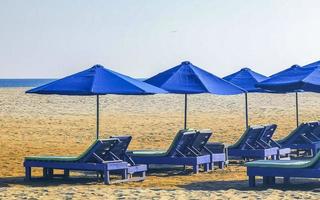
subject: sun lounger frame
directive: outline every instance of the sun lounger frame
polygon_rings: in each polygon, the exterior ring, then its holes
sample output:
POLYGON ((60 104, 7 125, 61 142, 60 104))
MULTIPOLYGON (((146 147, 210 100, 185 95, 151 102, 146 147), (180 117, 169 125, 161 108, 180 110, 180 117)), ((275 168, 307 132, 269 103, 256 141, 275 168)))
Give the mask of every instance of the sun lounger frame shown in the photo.
POLYGON ((299 151, 305 151, 310 152, 311 156, 313 157, 320 149, 320 140, 316 141, 310 138, 311 137, 316 138, 318 137, 313 135, 312 131, 320 125, 319 122, 310 122, 306 123, 303 123, 299 125, 299 127, 292 131, 288 136, 283 139, 276 141, 279 144, 284 148, 288 148, 292 149, 291 154, 294 154, 294 152, 297 152, 296 155, 299 156, 299 151), (292 150, 297 150, 295 151, 292 150))
POLYGON ((278 149, 277 147, 268 148, 263 145, 259 144, 260 143, 256 141, 259 139, 260 134, 264 131, 265 127, 263 126, 249 126, 248 128, 238 141, 235 144, 228 147, 228 155, 229 159, 236 159, 234 160, 241 159, 247 160, 252 159, 277 159, 278 149))
POLYGON ((24 163, 25 171, 25 180, 32 180, 32 168, 36 167, 43 168, 43 177, 47 178, 51 178, 59 176, 54 174, 54 170, 64 170, 64 173, 62 177, 66 178, 69 177, 70 171, 95 171, 102 175, 105 184, 110 184, 131 181, 141 181, 145 179, 145 173, 147 169, 146 165, 133 166, 129 166, 128 163, 121 160, 106 160, 98 155, 97 151, 102 148, 104 143, 113 142, 116 146, 116 143, 120 141, 117 139, 109 139, 105 140, 97 140, 94 144, 92 148, 90 147, 88 151, 85 155, 77 160, 73 161, 59 161, 49 160, 47 161, 43 160, 39 160, 25 159, 24 163), (110 172, 115 172, 120 173, 122 178, 121 180, 111 181, 110 176, 110 172), (133 178, 133 174, 137 174, 140 176, 133 178), (93 163, 92 159, 97 160, 93 163))
POLYGON ((262 176, 263 178, 263 184, 266 185, 271 185, 275 184, 275 177, 283 177, 284 183, 286 184, 290 183, 290 179, 291 177, 312 178, 320 178, 320 169, 312 168, 295 169, 283 168, 270 168, 264 167, 266 168, 258 167, 247 167, 247 175, 249 178, 249 185, 250 187, 254 187, 256 186, 256 182, 255 180, 256 176, 262 176))
POLYGON ((129 156, 132 158, 135 163, 140 164, 145 164, 149 167, 150 164, 159 164, 174 165, 193 166, 193 173, 198 173, 201 165, 205 166, 204 167, 204 171, 209 171, 212 160, 209 155, 193 156, 187 156, 188 151, 194 151, 190 147, 194 138, 190 138, 195 136, 197 131, 191 130, 180 130, 177 134, 173 142, 172 147, 169 148, 167 155, 159 156, 150 155, 150 156, 146 155, 140 156, 136 155, 132 152, 129 152, 129 156), (188 141, 180 142, 185 139, 182 137, 188 137, 185 135, 189 135, 188 141))

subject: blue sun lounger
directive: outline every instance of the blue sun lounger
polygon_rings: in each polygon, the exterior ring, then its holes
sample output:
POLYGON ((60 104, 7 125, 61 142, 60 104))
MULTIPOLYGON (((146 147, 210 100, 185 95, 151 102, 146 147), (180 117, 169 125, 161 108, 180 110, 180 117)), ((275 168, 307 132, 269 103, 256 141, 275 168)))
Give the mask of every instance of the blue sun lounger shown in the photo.
POLYGON ((249 178, 249 186, 252 187, 256 186, 255 177, 258 176, 262 176, 264 185, 271 185, 275 184, 275 177, 284 177, 284 183, 289 183, 291 177, 315 178, 320 178, 320 151, 316 156, 309 160, 259 160, 251 162, 246 163, 247 169, 247 175, 249 178))
POLYGON ((139 169, 134 168, 130 168, 130 165, 126 162, 122 160, 111 158, 110 152, 120 143, 119 139, 113 138, 114 139, 97 140, 84 152, 80 156, 76 157, 69 157, 47 156, 35 156, 25 157, 24 163, 25 171, 25 176, 26 180, 31 180, 31 169, 35 167, 39 168, 43 168, 43 176, 46 178, 58 177, 62 175, 55 175, 53 170, 57 169, 64 170, 64 174, 61 176, 66 178, 69 177, 70 170, 77 171, 94 171, 98 173, 103 175, 103 179, 105 184, 119 183, 120 182, 134 181, 136 180, 128 178, 128 174, 137 172, 146 171, 146 166, 139 169), (111 181, 110 176, 111 171, 117 174, 121 173, 121 180, 111 181))
POLYGON ((128 152, 134 162, 138 164, 147 164, 148 166, 151 164, 179 165, 188 166, 193 166, 193 173, 198 173, 201 165, 205 165, 205 171, 209 171, 209 166, 211 162, 210 155, 193 156, 196 154, 190 147, 196 135, 196 131, 192 130, 180 130, 175 137, 168 150, 164 151, 154 150, 140 150, 128 152))
POLYGON ((278 148, 277 153, 277 160, 282 159, 290 159, 290 155, 291 149, 289 148, 284 148, 278 143, 272 139, 273 134, 274 134, 277 127, 277 125, 273 124, 269 124, 271 125, 265 125, 265 129, 262 133, 261 131, 261 135, 259 138, 257 142, 262 146, 263 146, 266 148, 271 148, 273 147, 278 148))
POLYGON ((247 160, 252 159, 266 159, 270 158, 275 159, 278 153, 278 148, 274 147, 268 148, 263 145, 259 144, 258 140, 261 135, 264 131, 266 127, 264 126, 250 126, 236 143, 232 145, 228 146, 228 155, 230 159, 243 159, 247 160))
MULTIPOLYGON (((292 149, 290 150, 296 150, 297 157, 301 154, 298 152, 302 151, 311 152, 309 153, 313 156, 319 151, 320 147, 320 142, 311 137, 314 135, 314 130, 318 127, 320 126, 318 122, 310 122, 306 123, 302 123, 286 137, 280 140, 276 141, 277 143, 283 147, 290 148, 292 149)), ((295 152, 291 152, 292 155, 295 152)))
POLYGON ((209 170, 213 170, 214 169, 214 165, 219 165, 217 166, 221 169, 223 169, 226 161, 226 156, 224 152, 220 153, 216 153, 211 151, 210 149, 206 147, 206 145, 212 134, 212 131, 207 129, 208 130, 203 130, 197 131, 197 133, 193 142, 191 146, 192 150, 196 153, 195 156, 208 155, 210 155, 211 162, 209 166, 209 170))

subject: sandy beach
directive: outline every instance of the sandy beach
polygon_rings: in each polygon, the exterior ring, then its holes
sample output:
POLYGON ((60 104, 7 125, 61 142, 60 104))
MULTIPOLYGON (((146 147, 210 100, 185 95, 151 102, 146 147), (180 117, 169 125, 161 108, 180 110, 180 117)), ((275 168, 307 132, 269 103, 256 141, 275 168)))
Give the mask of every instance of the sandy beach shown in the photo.
MULTIPOLYGON (((144 182, 128 183, 108 186, 101 183, 97 183, 96 179, 79 176, 66 181, 60 180, 49 181, 37 180, 30 182, 23 182, 24 170, 22 164, 25 156, 34 155, 77 155, 87 148, 95 138, 95 97, 86 97, 47 95, 28 95, 23 92, 29 88, 1 88, 0 94, 0 199, 81 199, 85 198, 108 199, 257 199, 320 199, 320 184, 318 180, 295 179, 292 185, 285 187, 281 184, 269 189, 260 186, 254 189, 248 187, 245 166, 230 165, 224 170, 218 170, 208 173, 192 174, 190 169, 185 172, 180 170, 158 171, 151 171, 144 182)), ((167 148, 178 130, 183 126, 183 109, 184 97, 180 95, 122 96, 109 95, 101 97, 101 137, 106 138, 112 135, 130 134, 134 137, 128 149, 163 149, 167 148)), ((244 131, 244 95, 221 96, 202 94, 189 96, 189 106, 188 127, 198 129, 211 129, 214 133, 211 140, 228 143, 234 143, 244 131)), ((280 138, 288 134, 295 126, 295 94, 249 94, 249 116, 251 124, 260 124, 275 123, 279 126, 274 138, 280 138)), ((308 121, 320 119, 320 98, 319 94, 305 93, 300 94, 300 121, 308 121)), ((33 174, 40 175, 42 170, 35 170, 33 174)))

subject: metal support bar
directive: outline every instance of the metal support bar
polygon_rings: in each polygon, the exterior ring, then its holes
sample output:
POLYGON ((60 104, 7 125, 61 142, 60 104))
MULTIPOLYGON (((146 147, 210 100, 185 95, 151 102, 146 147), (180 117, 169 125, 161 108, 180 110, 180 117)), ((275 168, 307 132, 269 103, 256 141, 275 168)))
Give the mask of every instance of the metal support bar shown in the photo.
POLYGON ((187 129, 187 94, 185 94, 185 102, 184 117, 184 129, 187 129))
POLYGON ((247 130, 249 126, 248 117, 248 97, 246 92, 245 94, 245 118, 246 128, 247 130))
POLYGON ((299 108, 298 101, 298 92, 294 93, 296 94, 296 125, 298 128, 299 124, 299 110, 298 106, 299 108))
POLYGON ((97 97, 96 100, 96 107, 97 105, 96 110, 97 114, 96 112, 96 119, 97 117, 96 121, 97 119, 96 124, 96 138, 99 139, 99 95, 95 96, 97 97))

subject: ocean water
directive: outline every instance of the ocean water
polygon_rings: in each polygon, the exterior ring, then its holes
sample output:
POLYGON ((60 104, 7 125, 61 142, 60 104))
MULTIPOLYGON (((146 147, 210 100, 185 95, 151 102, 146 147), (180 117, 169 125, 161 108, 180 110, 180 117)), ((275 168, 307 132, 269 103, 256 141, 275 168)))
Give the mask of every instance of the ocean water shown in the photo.
MULTIPOLYGON (((53 81, 58 79, 0 79, 0 88, 3 87, 36 87, 53 81)), ((146 80, 146 78, 138 78, 138 80, 142 81, 146 80)))
POLYGON ((56 79, 0 79, 0 87, 34 87, 39 86, 53 81, 56 79))

